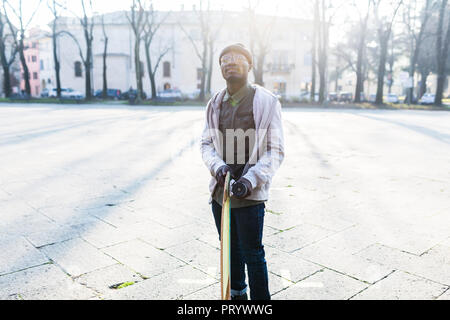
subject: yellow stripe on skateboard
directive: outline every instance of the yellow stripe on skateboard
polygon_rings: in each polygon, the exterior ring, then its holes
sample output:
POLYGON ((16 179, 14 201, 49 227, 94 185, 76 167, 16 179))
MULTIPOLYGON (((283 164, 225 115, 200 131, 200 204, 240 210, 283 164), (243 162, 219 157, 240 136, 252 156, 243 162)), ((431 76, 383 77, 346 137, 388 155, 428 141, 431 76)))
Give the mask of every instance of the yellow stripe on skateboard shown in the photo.
POLYGON ((230 262, 231 258, 230 235, 231 212, 230 195, 230 184, 231 176, 229 171, 226 176, 225 183, 223 200, 221 222, 221 296, 222 300, 230 300, 231 296, 230 293, 231 279, 231 264, 230 262))

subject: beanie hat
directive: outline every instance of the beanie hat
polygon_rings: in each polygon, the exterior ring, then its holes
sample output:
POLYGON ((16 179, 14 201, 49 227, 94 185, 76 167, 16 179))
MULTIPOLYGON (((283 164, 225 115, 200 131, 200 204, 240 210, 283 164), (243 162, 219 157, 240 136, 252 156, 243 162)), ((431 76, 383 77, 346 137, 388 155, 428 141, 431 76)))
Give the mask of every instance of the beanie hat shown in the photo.
POLYGON ((222 57, 222 56, 231 51, 237 52, 244 55, 247 59, 250 65, 254 64, 253 63, 252 55, 248 49, 242 44, 241 43, 237 43, 228 46, 224 48, 220 54, 219 59, 219 64, 222 57))

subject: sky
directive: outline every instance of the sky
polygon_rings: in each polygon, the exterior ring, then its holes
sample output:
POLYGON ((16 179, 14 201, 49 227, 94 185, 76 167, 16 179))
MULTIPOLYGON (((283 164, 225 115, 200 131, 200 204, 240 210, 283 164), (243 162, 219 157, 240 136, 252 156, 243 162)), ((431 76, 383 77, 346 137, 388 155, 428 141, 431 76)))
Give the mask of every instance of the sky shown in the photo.
MULTIPOLYGON (((259 4, 257 12, 262 14, 284 16, 290 17, 309 18, 311 11, 308 0, 299 1, 297 0, 285 0, 276 2, 267 0, 259 0, 259 4)), ((129 9, 132 2, 131 0, 92 0, 94 12, 103 13, 129 9)), ((199 0, 154 0, 154 10, 165 10, 179 11, 182 7, 185 10, 192 10, 193 6, 199 4, 199 0)), ((211 0, 211 9, 216 10, 241 11, 248 6, 248 0, 211 0)), ((52 19, 51 14, 46 4, 48 0, 42 0, 39 11, 34 17, 31 26, 46 26, 52 19)), ((21 0, 27 4, 24 8, 24 14, 27 18, 30 17, 39 0, 21 0)), ((81 8, 80 1, 72 0, 65 0, 69 9, 74 12, 81 13, 81 8)), ((16 3, 20 0, 9 0, 16 3)), ((70 16, 70 13, 65 14, 70 16)))

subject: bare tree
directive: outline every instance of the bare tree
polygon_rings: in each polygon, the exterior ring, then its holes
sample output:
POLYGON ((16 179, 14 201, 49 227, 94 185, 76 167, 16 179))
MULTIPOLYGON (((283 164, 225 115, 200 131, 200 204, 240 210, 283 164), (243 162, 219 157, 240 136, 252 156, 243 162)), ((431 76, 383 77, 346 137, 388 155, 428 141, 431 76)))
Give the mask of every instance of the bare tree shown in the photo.
POLYGON ((60 34, 58 31, 58 19, 60 15, 60 9, 62 9, 62 5, 56 0, 47 1, 47 5, 51 12, 53 17, 53 20, 51 24, 51 28, 52 32, 51 34, 52 42, 53 56, 55 73, 56 83, 56 88, 57 98, 60 99, 61 97, 61 84, 60 67, 60 63, 58 55, 58 37, 60 34))
POLYGON ((59 35, 66 35, 72 38, 78 49, 80 57, 82 61, 85 71, 85 100, 91 100, 93 95, 92 92, 92 79, 93 59, 93 55, 92 46, 94 37, 93 36, 93 31, 95 23, 95 19, 92 4, 92 0, 88 0, 89 7, 86 6, 85 0, 80 0, 82 8, 82 14, 83 15, 79 16, 73 12, 71 13, 77 17, 81 25, 85 42, 85 51, 83 54, 83 48, 80 43, 77 37, 73 34, 67 30, 63 30, 59 31, 59 35), (89 11, 89 15, 92 17, 88 17, 88 9, 89 11))
POLYGON ((145 51, 148 72, 150 80, 151 88, 151 99, 154 100, 157 98, 156 85, 155 76, 158 69, 161 61, 164 56, 171 50, 171 46, 166 46, 164 49, 160 50, 157 56, 155 65, 153 67, 152 54, 151 48, 155 38, 156 34, 171 12, 166 14, 163 18, 157 21, 155 12, 152 5, 146 12, 145 15, 144 32, 143 36, 145 51))
POLYGON ((3 72, 3 88, 5 97, 10 97, 12 93, 10 69, 15 60, 16 54, 17 56, 18 48, 14 44, 14 40, 8 40, 8 38, 12 37, 15 31, 9 31, 9 33, 6 32, 6 27, 10 27, 6 22, 3 17, 3 13, 0 13, 0 58, 2 66, 3 72), (9 53, 7 53, 8 47, 10 47, 9 53))
POLYGON ((319 18, 319 5, 318 1, 320 0, 315 0, 314 4, 313 25, 312 37, 311 60, 312 67, 311 76, 312 74, 311 81, 311 86, 310 99, 313 103, 315 101, 316 83, 317 58, 317 43, 319 24, 320 23, 319 18))
POLYGON ((208 42, 210 38, 210 31, 211 33, 210 24, 211 26, 210 17, 210 1, 208 0, 207 3, 206 9, 203 9, 203 1, 199 0, 199 10, 195 9, 194 11, 197 13, 200 24, 200 28, 201 40, 200 45, 193 37, 180 23, 178 24, 181 29, 187 37, 191 43, 194 49, 196 55, 199 59, 201 63, 201 74, 200 91, 198 99, 200 101, 205 101, 206 86, 206 82, 208 71, 208 57, 210 56, 208 53, 208 42))
MULTIPOLYGON (((367 29, 370 12, 371 1, 367 1, 367 6, 365 12, 361 12, 358 10, 359 17, 358 26, 358 42, 357 49, 356 74, 356 84, 354 102, 359 103, 361 102, 361 94, 364 90, 364 72, 363 67, 365 55, 366 42, 367 34, 367 29)), ((357 8, 356 2, 353 0, 353 6, 357 8)))
POLYGON ((435 96, 435 106, 442 106, 442 100, 444 85, 446 78, 446 64, 448 59, 448 55, 450 39, 450 8, 447 7, 448 1, 446 0, 442 0, 439 11, 439 17, 437 31, 436 49, 437 55, 437 84, 435 96), (447 16, 447 29, 444 34, 443 26, 445 19, 446 14, 447 16))
POLYGON ((26 62, 25 55, 25 32, 28 28, 37 12, 42 0, 39 0, 36 7, 32 10, 30 15, 27 20, 23 12, 23 0, 17 0, 13 2, 9 0, 2 0, 4 15, 5 13, 5 18, 14 36, 15 45, 18 51, 22 67, 25 84, 25 91, 28 97, 31 97, 30 75, 28 67, 26 62), (18 29, 15 28, 11 20, 11 17, 18 21, 19 25, 18 29))
POLYGON ((414 80, 417 62, 422 47, 422 43, 425 36, 425 32, 430 15, 431 17, 432 7, 432 0, 426 0, 422 7, 418 7, 418 0, 407 0, 404 5, 403 20, 407 30, 409 38, 409 52, 411 53, 409 59, 409 76, 412 81, 412 86, 408 89, 407 100, 408 104, 412 103, 414 88, 415 80, 414 80))
POLYGON ((139 0, 133 0, 129 16, 127 13, 127 18, 130 24, 135 37, 134 52, 134 57, 136 78, 137 94, 137 98, 138 102, 144 99, 143 92, 143 67, 141 63, 140 56, 140 51, 142 38, 144 30, 145 19, 145 9, 143 1, 139 0))
POLYGON ((266 58, 271 49, 272 41, 272 31, 276 22, 276 16, 268 18, 264 21, 255 14, 260 2, 259 0, 253 2, 250 0, 248 2, 249 26, 250 38, 250 48, 253 58, 253 71, 255 83, 264 86, 264 71, 266 58))
POLYGON ((218 38, 224 23, 225 16, 222 13, 222 17, 221 21, 216 28, 214 30, 212 25, 210 26, 211 30, 209 34, 208 41, 208 53, 209 53, 207 77, 206 82, 206 86, 205 90, 207 95, 211 96, 212 92, 211 90, 213 67, 214 59, 214 55, 216 51, 215 45, 216 41, 218 38))
POLYGON ((386 65, 388 53, 388 45, 392 30, 393 23, 399 9, 403 2, 403 0, 390 0, 389 6, 393 10, 390 16, 385 15, 381 15, 380 10, 383 0, 370 0, 373 2, 373 6, 375 21, 377 27, 377 31, 379 51, 379 60, 377 76, 377 90, 375 104, 379 105, 383 104, 383 99, 384 79, 386 71, 386 65))
POLYGON ((102 98, 105 99, 107 98, 107 88, 108 90, 107 81, 107 59, 108 41, 109 39, 107 35, 105 26, 104 15, 102 15, 101 18, 101 22, 103 37, 104 44, 103 53, 103 74, 102 72, 103 77, 102 98))
POLYGON ((315 5, 318 13, 319 21, 318 25, 317 60, 319 76, 319 103, 321 104, 325 101, 326 97, 327 75, 328 61, 329 39, 329 32, 332 21, 339 8, 334 6, 330 0, 318 0, 315 5))

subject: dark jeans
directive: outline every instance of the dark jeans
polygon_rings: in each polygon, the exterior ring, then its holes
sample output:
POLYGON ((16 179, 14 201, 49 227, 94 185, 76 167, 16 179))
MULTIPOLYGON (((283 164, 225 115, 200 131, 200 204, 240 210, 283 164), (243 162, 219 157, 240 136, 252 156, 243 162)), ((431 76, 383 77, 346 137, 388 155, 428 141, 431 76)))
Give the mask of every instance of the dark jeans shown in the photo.
MULTIPOLYGON (((231 292, 233 296, 244 294, 247 288, 245 277, 245 263, 247 267, 249 281, 250 295, 252 300, 270 300, 270 295, 268 287, 268 274, 265 256, 264 247, 262 244, 263 228, 265 209, 265 204, 263 203, 249 207, 231 209, 231 292)), ((213 200, 212 205, 212 209, 217 229, 220 237, 221 216, 222 206, 213 200)))

